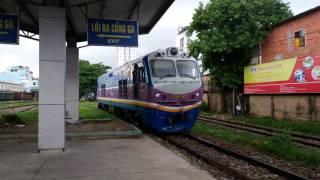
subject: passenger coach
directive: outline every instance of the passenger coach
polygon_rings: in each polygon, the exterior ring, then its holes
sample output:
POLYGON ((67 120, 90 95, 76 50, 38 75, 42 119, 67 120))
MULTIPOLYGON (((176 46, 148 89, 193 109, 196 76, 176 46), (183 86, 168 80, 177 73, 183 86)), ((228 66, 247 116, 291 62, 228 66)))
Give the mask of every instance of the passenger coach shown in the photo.
POLYGON ((98 78, 98 85, 97 96, 99 109, 113 109, 123 115, 125 119, 134 119, 135 122, 158 133, 166 133, 187 132, 191 130, 198 116, 202 97, 202 84, 196 60, 185 53, 180 51, 176 48, 168 48, 165 50, 158 50, 150 53, 138 59, 128 63, 103 75, 98 78))

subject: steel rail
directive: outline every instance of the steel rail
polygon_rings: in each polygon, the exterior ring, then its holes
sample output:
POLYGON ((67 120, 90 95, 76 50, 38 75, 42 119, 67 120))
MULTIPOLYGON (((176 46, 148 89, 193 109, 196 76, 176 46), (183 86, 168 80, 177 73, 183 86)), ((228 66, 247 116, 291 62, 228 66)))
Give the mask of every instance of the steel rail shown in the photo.
POLYGON ((218 145, 203 139, 190 134, 184 134, 184 136, 190 139, 192 139, 210 148, 212 148, 222 153, 226 154, 235 158, 243 160, 253 165, 259 166, 269 170, 270 171, 277 174, 282 176, 288 179, 293 179, 304 180, 308 179, 308 178, 290 171, 284 169, 273 165, 269 163, 262 161, 234 151, 218 145))
POLYGON ((38 105, 34 105, 32 106, 18 112, 25 112, 30 110, 36 107, 38 107, 38 105))
POLYGON ((201 154, 185 145, 179 143, 175 141, 170 139, 171 138, 166 138, 167 141, 178 148, 183 150, 195 157, 214 167, 227 174, 238 179, 245 180, 251 180, 253 179, 242 174, 237 170, 231 168, 217 161, 215 161, 201 154))

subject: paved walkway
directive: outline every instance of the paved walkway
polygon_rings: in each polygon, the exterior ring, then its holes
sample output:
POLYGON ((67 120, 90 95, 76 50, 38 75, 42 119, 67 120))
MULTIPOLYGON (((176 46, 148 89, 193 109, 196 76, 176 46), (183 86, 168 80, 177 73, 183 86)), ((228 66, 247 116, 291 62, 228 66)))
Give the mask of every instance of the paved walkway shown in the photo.
POLYGON ((36 153, 36 142, 0 140, 0 180, 17 180, 21 179, 26 180, 40 179, 79 180, 145 180, 192 180, 196 179, 203 180, 209 180, 213 179, 207 172, 199 169, 191 165, 185 160, 151 139, 144 136, 140 138, 124 139, 90 140, 76 141, 67 141, 67 152, 48 152, 36 153))

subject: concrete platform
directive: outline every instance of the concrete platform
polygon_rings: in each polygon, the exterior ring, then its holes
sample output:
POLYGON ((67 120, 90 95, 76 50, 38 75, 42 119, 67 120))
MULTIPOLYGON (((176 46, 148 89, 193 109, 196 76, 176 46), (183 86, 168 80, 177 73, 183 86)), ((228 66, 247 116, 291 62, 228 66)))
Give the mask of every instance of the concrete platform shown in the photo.
POLYGON ((67 151, 63 153, 61 152, 42 152, 40 154, 36 152, 37 146, 36 142, 26 142, 26 140, 0 140, 0 179, 5 180, 17 180, 21 179, 26 180, 54 179, 65 180, 94 180, 161 180, 167 179, 178 180, 191 180, 195 179, 204 180, 209 180, 213 179, 208 173, 193 166, 185 160, 148 137, 143 136, 139 138, 121 139, 90 140, 67 141, 67 151))

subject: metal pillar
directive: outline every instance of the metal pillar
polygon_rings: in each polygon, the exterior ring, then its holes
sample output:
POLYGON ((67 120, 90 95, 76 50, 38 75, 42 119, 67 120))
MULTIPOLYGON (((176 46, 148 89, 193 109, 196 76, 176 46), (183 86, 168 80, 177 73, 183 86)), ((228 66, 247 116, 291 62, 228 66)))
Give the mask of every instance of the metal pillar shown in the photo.
MULTIPOLYGON (((66 118, 67 122, 74 123, 78 122, 79 120, 79 50, 76 46, 72 47, 67 47, 67 53, 66 74, 66 118)), ((68 45, 69 46, 69 42, 68 45)))
POLYGON ((40 37, 39 42, 39 52, 40 56, 39 69, 39 112, 38 135, 38 150, 57 149, 65 149, 65 92, 66 58, 66 47, 65 43, 66 39, 65 30, 65 9, 61 8, 42 6, 44 7, 39 7, 39 33, 40 37))

